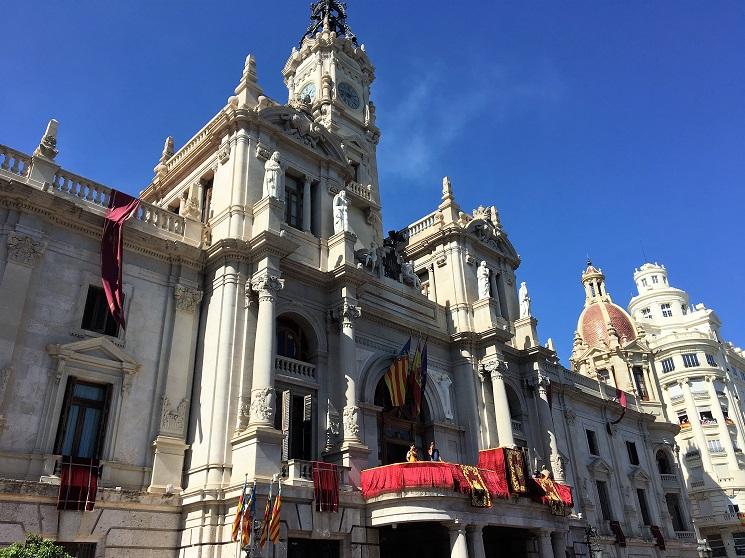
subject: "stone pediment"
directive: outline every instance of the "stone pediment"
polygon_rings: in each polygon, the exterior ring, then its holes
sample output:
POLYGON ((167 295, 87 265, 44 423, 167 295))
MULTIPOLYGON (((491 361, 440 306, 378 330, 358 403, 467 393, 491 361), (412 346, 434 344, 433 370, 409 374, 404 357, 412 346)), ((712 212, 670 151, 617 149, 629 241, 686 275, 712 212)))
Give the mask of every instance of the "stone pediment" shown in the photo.
POLYGON ((600 457, 594 457, 588 465, 588 469, 596 475, 600 474, 609 475, 612 473, 613 469, 607 461, 600 457))
POLYGON ((632 481, 642 484, 646 484, 650 481, 650 477, 648 475, 641 467, 635 466, 632 470, 630 477, 632 481))
POLYGON ((287 136, 326 157, 329 157, 346 168, 348 163, 342 147, 340 141, 331 134, 322 125, 315 122, 311 116, 307 113, 287 105, 280 106, 270 106, 259 111, 259 117, 277 127, 287 136))
POLYGON ((99 368, 120 370, 128 374, 133 374, 140 368, 140 364, 131 356, 105 337, 95 337, 66 344, 47 345, 47 352, 58 360, 73 364, 84 365, 99 368))
POLYGON ((499 252, 507 258, 518 264, 521 259, 518 254, 502 229, 498 219, 495 224, 493 215, 484 208, 480 208, 474 211, 475 216, 466 223, 465 228, 466 232, 474 236, 481 242, 499 252))

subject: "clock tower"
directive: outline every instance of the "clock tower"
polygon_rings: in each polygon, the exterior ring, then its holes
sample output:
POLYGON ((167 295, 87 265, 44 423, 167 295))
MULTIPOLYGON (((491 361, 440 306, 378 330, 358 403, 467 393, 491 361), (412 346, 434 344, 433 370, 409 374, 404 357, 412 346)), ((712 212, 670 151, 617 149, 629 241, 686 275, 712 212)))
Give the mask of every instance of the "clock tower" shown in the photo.
POLYGON ((354 182, 369 190, 379 204, 376 159, 376 147, 380 134, 375 122, 375 108, 370 98, 370 88, 374 78, 374 68, 362 44, 358 43, 357 38, 348 25, 346 4, 337 0, 318 0, 311 5, 311 23, 301 39, 299 47, 294 47, 282 73, 289 93, 289 104, 311 113, 315 121, 339 137, 343 144, 348 160, 354 171, 354 182))

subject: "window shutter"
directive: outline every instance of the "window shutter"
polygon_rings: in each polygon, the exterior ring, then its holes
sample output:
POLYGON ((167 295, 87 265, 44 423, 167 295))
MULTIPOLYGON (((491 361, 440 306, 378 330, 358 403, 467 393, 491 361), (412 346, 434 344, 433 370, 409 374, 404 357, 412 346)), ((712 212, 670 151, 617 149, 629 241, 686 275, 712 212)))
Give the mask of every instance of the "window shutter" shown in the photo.
POLYGON ((303 422, 308 422, 312 421, 313 413, 313 395, 304 395, 303 414, 303 422))
POLYGON ((291 424, 291 393, 288 389, 282 392, 282 420, 281 425, 283 436, 281 452, 281 460, 286 462, 289 458, 290 426, 291 424))

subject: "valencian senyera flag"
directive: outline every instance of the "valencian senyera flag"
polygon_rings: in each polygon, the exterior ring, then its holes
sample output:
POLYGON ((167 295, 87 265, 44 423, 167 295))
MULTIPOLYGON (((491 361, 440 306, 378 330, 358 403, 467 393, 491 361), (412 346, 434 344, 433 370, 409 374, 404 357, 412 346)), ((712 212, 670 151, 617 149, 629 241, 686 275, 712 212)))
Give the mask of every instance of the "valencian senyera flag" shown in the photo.
POLYGON ((278 493, 273 504, 269 526, 269 540, 276 545, 279 539, 280 531, 281 498, 281 483, 278 483, 278 493))
POLYGON ((272 503, 272 499, 273 483, 270 483, 269 492, 266 503, 264 516, 262 524, 259 545, 259 547, 263 549, 268 539, 269 535, 269 526, 271 517, 272 503))
POLYGON ((238 542, 239 538, 242 516, 246 508, 247 496, 247 478, 245 479, 241 495, 239 498, 236 513, 231 532, 231 540, 238 542))
POLYGON ((409 369, 409 354, 411 342, 411 337, 402 348, 399 356, 395 358, 385 376, 385 381, 388 388, 393 407, 400 407, 404 405, 406 400, 407 384, 409 369))

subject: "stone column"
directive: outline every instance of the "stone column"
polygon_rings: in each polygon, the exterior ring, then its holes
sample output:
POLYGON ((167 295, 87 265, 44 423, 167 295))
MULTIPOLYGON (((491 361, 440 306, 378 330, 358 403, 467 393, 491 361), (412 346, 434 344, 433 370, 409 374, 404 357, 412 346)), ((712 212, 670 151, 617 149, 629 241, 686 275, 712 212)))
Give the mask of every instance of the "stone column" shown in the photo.
POLYGON ((202 291, 182 285, 176 285, 173 292, 175 307, 165 386, 161 398, 162 406, 159 432, 153 443, 155 453, 149 492, 162 492, 170 485, 177 490, 181 489, 184 454, 188 446, 185 442, 186 431, 192 384, 191 372, 193 367, 197 328, 198 310, 202 297, 202 291))
POLYGON ((304 180, 303 193, 303 205, 302 226, 304 231, 310 232, 311 230, 311 178, 306 176, 304 180))
POLYGON ((340 325, 339 361, 346 382, 343 415, 343 442, 360 442, 359 411, 357 404, 357 397, 356 384, 358 379, 357 374, 355 331, 354 323, 361 315, 360 307, 354 304, 352 300, 345 298, 338 310, 340 325))
POLYGON ((730 434, 728 425, 726 424, 714 383, 714 376, 706 376, 706 380, 707 388, 711 405, 712 414, 717 422, 718 431, 727 455, 727 460, 730 466, 731 470, 735 471, 739 469, 737 455, 734 450, 734 445, 730 434))
POLYGON ((460 461, 464 463, 475 463, 478 457, 479 445, 479 429, 483 427, 483 421, 478 412, 477 399, 476 374, 470 344, 464 341, 459 347, 460 357, 455 364, 456 368, 454 376, 454 390, 456 402, 456 418, 462 424, 471 425, 464 434, 465 442, 465 448, 460 461))
POLYGON ((537 534, 538 545, 539 553, 540 558, 555 558, 554 553, 554 548, 552 544, 552 538, 550 530, 540 530, 537 534))
POLYGON ((551 533, 551 541, 553 549, 553 554, 554 558, 565 558, 567 545, 566 542, 566 532, 560 531, 555 531, 551 533))
POLYGON ((482 442, 485 448, 492 448, 498 446, 497 430, 496 426, 495 409, 491 383, 490 374, 482 368, 479 375, 481 382, 481 389, 483 402, 484 416, 482 431, 482 442))
POLYGON ((479 525, 471 525, 467 527, 468 551, 471 558, 486 558, 483 539, 483 526, 479 525))
POLYGON ((502 447, 514 447, 514 441, 508 400, 504 381, 503 370, 507 364, 500 362, 492 362, 484 365, 484 369, 490 376, 492 384, 492 389, 499 446, 502 447))
POLYGON ((249 426, 256 425, 262 425, 273 426, 274 406, 274 368, 276 337, 275 325, 277 293, 284 287, 284 280, 273 274, 272 270, 266 270, 252 277, 251 288, 258 293, 259 304, 254 352, 251 398, 249 413, 249 426))
POLYGON ((456 524, 448 526, 450 538, 451 558, 469 558, 466 536, 466 527, 461 523, 456 523, 456 524))
POLYGON ((539 398, 538 404, 539 410, 539 418, 541 426, 540 431, 545 432, 544 443, 545 452, 544 454, 545 466, 551 470, 556 480, 560 482, 564 482, 562 467, 556 465, 560 458, 553 419, 551 407, 548 396, 548 390, 550 382, 548 378, 540 377, 538 381, 537 389, 539 398))

